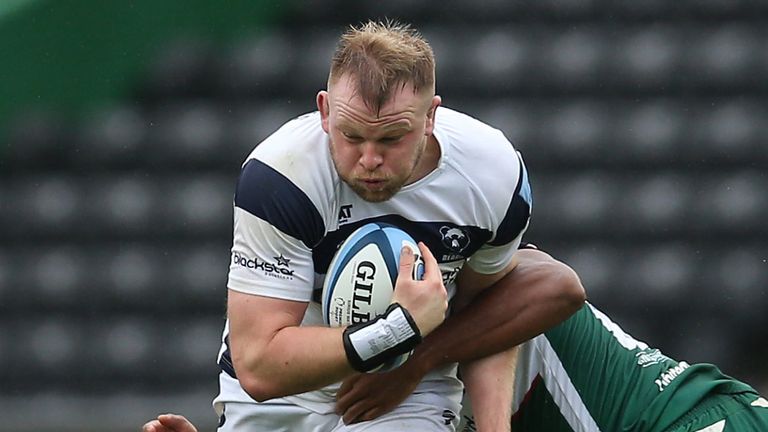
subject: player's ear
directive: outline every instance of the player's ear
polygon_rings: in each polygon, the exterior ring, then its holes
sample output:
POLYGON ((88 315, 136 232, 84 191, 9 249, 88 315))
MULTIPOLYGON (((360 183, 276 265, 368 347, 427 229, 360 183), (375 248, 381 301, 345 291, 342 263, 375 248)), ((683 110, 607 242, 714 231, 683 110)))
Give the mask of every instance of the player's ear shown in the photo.
POLYGON ((425 131, 426 136, 432 135, 433 129, 434 129, 436 109, 441 103, 441 96, 436 95, 431 98, 430 106, 427 112, 426 126, 425 131))
POLYGON ((329 96, 327 91, 322 90, 318 92, 316 99, 317 108, 320 113, 321 117, 321 122, 323 130, 327 133, 329 133, 329 129, 328 120, 330 111, 329 104, 329 96))

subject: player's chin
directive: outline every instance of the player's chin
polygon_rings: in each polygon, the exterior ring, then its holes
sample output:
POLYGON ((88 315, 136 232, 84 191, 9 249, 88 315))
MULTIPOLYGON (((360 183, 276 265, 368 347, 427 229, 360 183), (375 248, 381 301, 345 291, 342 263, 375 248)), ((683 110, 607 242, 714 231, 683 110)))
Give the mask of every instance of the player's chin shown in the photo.
POLYGON ((394 188, 391 187, 387 184, 382 185, 377 183, 373 184, 362 182, 357 182, 351 185, 353 190, 364 200, 368 202, 377 203, 386 201, 390 199, 399 191, 400 187, 394 188))

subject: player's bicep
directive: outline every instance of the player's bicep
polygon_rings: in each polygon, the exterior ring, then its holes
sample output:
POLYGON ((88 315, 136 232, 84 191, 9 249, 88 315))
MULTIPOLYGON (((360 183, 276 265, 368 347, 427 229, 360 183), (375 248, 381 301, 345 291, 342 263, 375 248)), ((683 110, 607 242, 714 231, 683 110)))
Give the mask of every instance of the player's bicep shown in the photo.
POLYGON ((270 343, 279 331, 288 327, 300 325, 307 307, 307 302, 287 300, 245 293, 229 289, 228 294, 228 301, 229 335, 235 369, 243 362, 249 363, 257 361, 266 354, 270 343))

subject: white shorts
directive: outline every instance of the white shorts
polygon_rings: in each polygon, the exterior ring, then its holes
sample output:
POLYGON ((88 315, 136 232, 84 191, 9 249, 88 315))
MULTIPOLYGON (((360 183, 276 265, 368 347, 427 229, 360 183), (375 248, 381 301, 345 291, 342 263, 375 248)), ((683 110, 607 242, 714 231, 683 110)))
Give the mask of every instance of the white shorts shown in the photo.
POLYGON ((316 432, 395 432, 400 431, 415 432, 455 432, 459 420, 457 415, 460 407, 443 398, 438 398, 430 394, 417 394, 411 396, 393 411, 374 420, 345 426, 340 417, 334 413, 320 414, 281 399, 277 399, 260 403, 227 402, 223 404, 224 412, 217 432, 293 432, 297 431, 316 432))

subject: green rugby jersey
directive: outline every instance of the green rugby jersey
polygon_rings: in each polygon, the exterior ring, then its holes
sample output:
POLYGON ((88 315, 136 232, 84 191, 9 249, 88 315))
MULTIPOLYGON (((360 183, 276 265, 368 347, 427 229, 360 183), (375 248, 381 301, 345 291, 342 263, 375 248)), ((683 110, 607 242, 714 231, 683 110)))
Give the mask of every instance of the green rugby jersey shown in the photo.
POLYGON ((655 349, 633 338, 592 305, 586 304, 580 311, 553 329, 521 346, 515 383, 515 397, 513 431, 641 431, 646 432, 663 431, 710 394, 729 394, 754 391, 751 387, 722 374, 717 367, 709 364, 689 364, 671 359, 655 349))

